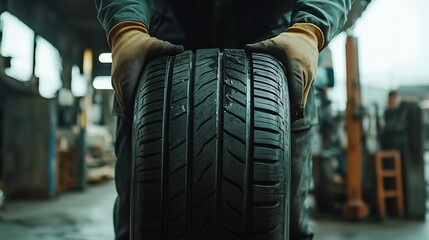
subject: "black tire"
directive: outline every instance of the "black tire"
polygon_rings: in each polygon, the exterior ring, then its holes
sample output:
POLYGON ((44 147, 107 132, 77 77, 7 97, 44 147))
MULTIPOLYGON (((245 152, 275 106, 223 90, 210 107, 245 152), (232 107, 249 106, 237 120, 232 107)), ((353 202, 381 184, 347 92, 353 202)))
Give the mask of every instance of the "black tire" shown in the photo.
POLYGON ((131 206, 131 238, 152 240, 199 239, 204 240, 215 239, 226 240, 241 239, 280 240, 288 239, 289 231, 290 137, 289 102, 287 86, 283 68, 274 57, 263 54, 247 54, 242 50, 226 50, 222 53, 217 49, 208 49, 195 52, 187 51, 174 57, 162 57, 152 60, 145 69, 136 96, 133 132, 133 165, 131 206))

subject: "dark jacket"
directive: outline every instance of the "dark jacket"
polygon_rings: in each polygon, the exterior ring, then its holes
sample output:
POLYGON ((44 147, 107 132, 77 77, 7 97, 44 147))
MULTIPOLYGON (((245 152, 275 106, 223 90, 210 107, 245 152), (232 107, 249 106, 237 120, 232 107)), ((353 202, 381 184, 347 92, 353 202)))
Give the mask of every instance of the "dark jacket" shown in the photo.
MULTIPOLYGON (((315 24, 323 31, 325 39, 325 47, 329 42, 340 30, 346 21, 347 14, 351 6, 352 0, 298 0, 294 1, 288 0, 96 0, 99 19, 107 33, 113 26, 122 21, 135 21, 143 23, 148 27, 150 35, 172 43, 184 45, 185 49, 220 48, 243 48, 245 44, 252 43, 273 37, 286 30, 288 26, 298 22, 306 22, 315 24)), ((308 97, 304 118, 292 124, 292 130, 306 129, 317 123, 317 114, 313 90, 308 97)))
POLYGON ((208 48, 212 47, 223 48, 240 48, 247 44, 275 36, 283 31, 289 26, 297 22, 304 22, 315 23, 325 34, 325 45, 335 36, 345 23, 347 14, 351 6, 352 0, 299 0, 295 1, 287 0, 95 0, 98 11, 98 18, 107 32, 115 25, 121 21, 128 20, 141 22, 148 26, 150 34, 163 40, 168 40, 175 44, 184 44, 186 49, 208 48))

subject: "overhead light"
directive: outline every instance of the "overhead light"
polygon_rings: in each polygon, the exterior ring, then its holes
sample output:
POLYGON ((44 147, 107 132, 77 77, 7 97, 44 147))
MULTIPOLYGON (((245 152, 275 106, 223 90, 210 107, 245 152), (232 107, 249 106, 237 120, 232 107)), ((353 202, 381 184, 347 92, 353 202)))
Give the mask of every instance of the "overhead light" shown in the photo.
POLYGON ((102 53, 98 56, 100 57, 98 58, 101 63, 112 63, 112 58, 111 53, 102 53))
POLYGON ((94 78, 93 83, 93 87, 96 89, 104 90, 108 90, 113 89, 111 83, 111 77, 109 76, 98 76, 94 78))

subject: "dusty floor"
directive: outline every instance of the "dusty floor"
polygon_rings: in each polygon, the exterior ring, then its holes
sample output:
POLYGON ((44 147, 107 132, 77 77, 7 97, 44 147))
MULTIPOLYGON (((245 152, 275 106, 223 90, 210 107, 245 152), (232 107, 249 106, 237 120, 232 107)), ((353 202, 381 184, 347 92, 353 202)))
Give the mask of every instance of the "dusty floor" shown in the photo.
MULTIPOLYGON (((44 240, 104 240, 113 239, 112 217, 112 208, 115 196, 114 182, 112 181, 93 186, 83 193, 68 193, 50 201, 26 202, 16 202, 8 204, 6 212, 0 212, 0 239, 27 240, 39 239, 44 240)), ((313 222, 317 235, 316 240, 341 240, 345 239, 358 240, 424 240, 429 239, 429 221, 425 222, 400 221, 390 220, 383 223, 375 222, 353 223, 327 216, 319 217, 313 222)))

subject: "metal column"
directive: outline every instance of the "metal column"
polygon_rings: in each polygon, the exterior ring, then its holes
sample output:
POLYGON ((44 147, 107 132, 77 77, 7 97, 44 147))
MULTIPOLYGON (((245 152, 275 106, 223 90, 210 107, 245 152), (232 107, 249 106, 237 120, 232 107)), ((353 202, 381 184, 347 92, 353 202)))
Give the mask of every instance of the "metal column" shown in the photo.
POLYGON ((365 218, 368 214, 368 208, 366 204, 362 199, 362 114, 359 74, 358 53, 358 42, 356 37, 348 36, 346 44, 347 79, 347 98, 346 121, 346 126, 348 138, 347 157, 348 162, 347 171, 347 201, 344 207, 344 216, 348 219, 354 219, 356 220, 365 218))

